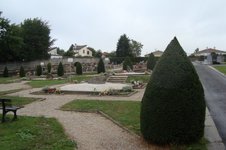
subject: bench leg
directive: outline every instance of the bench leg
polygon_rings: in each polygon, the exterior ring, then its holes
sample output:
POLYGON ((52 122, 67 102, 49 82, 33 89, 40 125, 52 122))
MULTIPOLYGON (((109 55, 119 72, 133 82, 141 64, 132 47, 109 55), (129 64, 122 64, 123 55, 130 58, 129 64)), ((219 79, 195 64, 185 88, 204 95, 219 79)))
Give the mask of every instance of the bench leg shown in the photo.
POLYGON ((2 116, 2 123, 5 122, 5 115, 7 114, 3 113, 2 116))
POLYGON ((17 118, 17 116, 16 111, 12 111, 14 112, 14 116, 13 120, 16 120, 17 118))

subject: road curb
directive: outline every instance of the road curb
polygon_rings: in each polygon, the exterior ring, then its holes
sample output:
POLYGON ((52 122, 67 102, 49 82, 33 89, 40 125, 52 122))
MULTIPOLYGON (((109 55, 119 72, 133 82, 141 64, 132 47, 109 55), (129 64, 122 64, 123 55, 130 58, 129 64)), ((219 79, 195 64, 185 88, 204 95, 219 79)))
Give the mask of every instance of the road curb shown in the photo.
POLYGON ((208 109, 209 108, 206 108, 206 112, 205 127, 205 131, 204 136, 208 142, 207 145, 208 150, 225 150, 225 147, 220 136, 219 135, 219 134, 214 122, 213 121, 208 109))
POLYGON ((219 71, 213 67, 209 65, 208 66, 209 68, 217 72, 221 75, 225 77, 226 77, 226 75, 219 71))

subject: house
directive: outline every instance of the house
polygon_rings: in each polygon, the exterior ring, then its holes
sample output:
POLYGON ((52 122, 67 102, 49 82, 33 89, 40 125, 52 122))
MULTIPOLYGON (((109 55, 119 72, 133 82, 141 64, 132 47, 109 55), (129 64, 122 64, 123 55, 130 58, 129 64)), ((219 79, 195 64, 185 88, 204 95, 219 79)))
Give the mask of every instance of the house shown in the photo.
POLYGON ((50 48, 48 51, 48 55, 49 54, 51 59, 58 58, 60 58, 61 60, 62 56, 57 53, 57 47, 52 47, 54 48, 50 48))
POLYGON ((87 45, 79 45, 75 44, 73 48, 73 50, 75 54, 74 56, 83 56, 81 57, 87 56, 92 57, 92 51, 89 49, 88 49, 87 45))
POLYGON ((221 50, 217 50, 214 46, 214 48, 207 48, 203 50, 193 53, 194 56, 207 56, 214 52, 215 53, 218 55, 226 55, 226 52, 221 50))
MULTIPOLYGON (((163 53, 163 51, 157 50, 153 52, 152 52, 155 57, 161 57, 163 53)), ((145 57, 149 57, 149 56, 151 53, 147 54, 146 53, 145 57)))

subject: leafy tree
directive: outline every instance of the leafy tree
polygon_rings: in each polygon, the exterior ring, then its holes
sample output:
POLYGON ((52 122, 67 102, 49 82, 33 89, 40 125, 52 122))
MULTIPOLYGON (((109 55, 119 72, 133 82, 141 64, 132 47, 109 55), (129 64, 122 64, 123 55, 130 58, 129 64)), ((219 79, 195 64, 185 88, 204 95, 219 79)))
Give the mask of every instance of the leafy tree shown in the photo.
POLYGON ((199 48, 196 48, 194 53, 198 53, 199 52, 199 48))
POLYGON ((76 74, 81 75, 82 75, 82 66, 80 62, 77 62, 76 65, 76 74))
POLYGON ((48 73, 51 73, 51 68, 52 66, 50 62, 47 64, 47 69, 48 73))
POLYGON ((38 77, 39 76, 42 75, 42 69, 41 65, 37 65, 36 69, 36 73, 38 77))
POLYGON ((133 66, 130 58, 128 57, 126 57, 123 63, 123 70, 128 70, 129 72, 129 69, 133 70, 133 66))
POLYGON ((117 44, 116 55, 118 57, 125 57, 129 56, 128 57, 132 56, 132 54, 129 42, 130 42, 129 38, 125 35, 127 34, 123 34, 119 39, 117 44))
POLYGON ((156 64, 156 59, 153 53, 152 52, 149 56, 147 63, 147 69, 152 70, 153 70, 156 64))
POLYGON ((58 76, 63 76, 64 74, 64 68, 62 62, 60 62, 58 66, 57 72, 58 76))
POLYGON ((40 20, 42 19, 36 18, 34 19, 27 19, 21 24, 22 32, 24 43, 25 44, 23 48, 24 50, 24 60, 26 61, 30 61, 40 59, 48 59, 49 57, 49 55, 47 51, 51 45, 52 45, 55 40, 51 40, 50 33, 50 29, 48 23, 45 21, 40 20))
POLYGON ((108 55, 108 57, 116 57, 116 51, 111 51, 108 55))
POLYGON ((20 72, 19 73, 20 77, 25 77, 25 71, 22 65, 20 68, 20 72))
POLYGON ((97 70, 98 75, 100 73, 105 73, 105 66, 103 61, 101 57, 98 63, 97 70))
POLYGON ((145 91, 144 95, 142 99, 140 120, 141 128, 141 132, 143 136, 147 141, 159 144, 188 144, 199 141, 203 136, 204 132, 205 110, 206 109, 204 97, 204 93, 203 88, 195 69, 191 62, 186 55, 183 49, 175 37, 167 47, 164 53, 160 59, 153 72, 145 91))
POLYGON ((131 39, 130 44, 130 48, 132 52, 133 57, 137 57, 141 55, 141 51, 143 47, 143 46, 140 42, 134 41, 136 40, 131 39))
POLYGON ((7 66, 6 65, 3 72, 3 77, 9 77, 8 70, 7 66))
POLYGON ((94 57, 101 58, 102 54, 102 51, 101 50, 97 50, 94 56, 94 57))
POLYGON ((65 52, 62 48, 61 50, 58 46, 57 50, 57 54, 61 55, 62 56, 63 56, 65 52))

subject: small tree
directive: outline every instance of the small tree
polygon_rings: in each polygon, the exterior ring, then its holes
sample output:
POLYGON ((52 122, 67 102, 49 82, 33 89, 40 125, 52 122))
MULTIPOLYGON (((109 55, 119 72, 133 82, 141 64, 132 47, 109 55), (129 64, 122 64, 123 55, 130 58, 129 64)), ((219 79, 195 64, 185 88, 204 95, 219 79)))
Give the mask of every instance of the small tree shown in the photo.
POLYGON ((8 73, 8 69, 7 66, 5 66, 3 74, 3 77, 9 77, 8 73))
POLYGON ((50 62, 47 64, 47 69, 48 73, 51 73, 51 68, 52 66, 50 62))
POLYGON ((77 62, 76 65, 76 74, 81 75, 82 75, 82 66, 80 62, 77 62))
POLYGON ((64 74, 64 70, 62 62, 60 62, 58 66, 57 73, 58 76, 63 76, 64 74))
POLYGON ((20 77, 25 77, 25 72, 23 66, 20 67, 20 72, 19 73, 20 77))
POLYGON ((36 73, 38 77, 39 76, 42 75, 42 69, 41 65, 37 65, 36 69, 36 73))
POLYGON ((129 69, 133 70, 133 66, 130 58, 128 57, 126 57, 123 63, 123 70, 129 70, 129 69))
POLYGON ((147 65, 147 70, 153 70, 156 64, 156 59, 153 53, 151 53, 148 58, 147 65))
POLYGON ((140 122, 141 126, 141 132, 143 136, 147 141, 159 144, 188 144, 199 141, 203 136, 204 132, 205 110, 206 109, 204 97, 204 93, 203 88, 195 69, 191 62, 175 37, 167 47, 164 53, 160 59, 153 72, 150 79, 145 91, 144 95, 142 99, 141 108, 140 122))
POLYGON ((98 74, 102 72, 105 73, 105 66, 103 61, 101 57, 100 59, 97 67, 97 72, 98 74))

